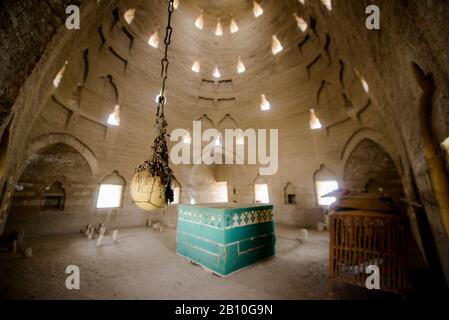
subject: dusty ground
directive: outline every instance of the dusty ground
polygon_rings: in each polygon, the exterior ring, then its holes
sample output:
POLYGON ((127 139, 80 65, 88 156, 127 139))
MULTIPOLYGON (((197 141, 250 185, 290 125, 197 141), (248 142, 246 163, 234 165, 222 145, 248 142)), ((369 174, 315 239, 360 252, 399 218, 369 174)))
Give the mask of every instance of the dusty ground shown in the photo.
MULTIPOLYGON (((118 242, 113 245, 111 237, 106 237, 102 247, 97 248, 94 240, 88 240, 80 235, 67 235, 33 239, 28 239, 33 248, 33 258, 26 259, 19 255, 10 253, 3 249, 0 253, 0 297, 4 299, 328 299, 327 290, 327 267, 328 233, 310 232, 310 241, 302 244, 295 239, 300 230, 277 226, 277 255, 273 258, 224 279, 215 276, 192 264, 176 254, 176 231, 168 230, 161 233, 146 228, 120 229, 118 242), (67 290, 65 286, 66 275, 65 270, 68 265, 79 265, 81 276, 81 289, 77 291, 67 290)), ((335 298, 340 299, 361 299, 369 297, 366 290, 345 286, 339 286, 335 298)))

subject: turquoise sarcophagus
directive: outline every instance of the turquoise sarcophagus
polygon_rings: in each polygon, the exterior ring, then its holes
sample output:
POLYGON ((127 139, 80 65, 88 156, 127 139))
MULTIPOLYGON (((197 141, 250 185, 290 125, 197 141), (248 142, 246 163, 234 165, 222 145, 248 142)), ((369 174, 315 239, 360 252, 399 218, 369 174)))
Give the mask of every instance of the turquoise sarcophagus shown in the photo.
POLYGON ((273 218, 273 205, 239 205, 231 203, 227 204, 178 205, 177 246, 177 253, 198 264, 220 276, 225 276, 272 256, 275 254, 275 234, 273 218))

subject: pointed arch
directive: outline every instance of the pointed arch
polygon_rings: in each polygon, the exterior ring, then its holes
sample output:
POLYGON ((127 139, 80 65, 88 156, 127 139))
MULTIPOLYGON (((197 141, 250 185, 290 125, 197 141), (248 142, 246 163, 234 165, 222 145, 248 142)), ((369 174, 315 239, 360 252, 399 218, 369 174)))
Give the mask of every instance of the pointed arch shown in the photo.
POLYGON ((399 172, 402 174, 402 166, 400 161, 400 157, 393 145, 391 141, 382 134, 376 130, 371 128, 362 128, 354 133, 348 140, 345 144, 341 152, 340 157, 342 161, 342 171, 346 166, 347 162, 352 153, 363 140, 367 139, 372 141, 378 145, 386 151, 390 156, 399 172))
MULTIPOLYGON (((25 159, 30 159, 32 155, 40 152, 55 144, 65 144, 71 147, 80 153, 89 165, 91 171, 94 176, 98 175, 99 171, 99 167, 97 159, 95 155, 89 147, 81 141, 71 135, 62 133, 52 133, 40 137, 32 141, 30 146, 28 147, 25 159)), ((26 160, 22 166, 19 174, 22 172, 26 165, 26 160)))

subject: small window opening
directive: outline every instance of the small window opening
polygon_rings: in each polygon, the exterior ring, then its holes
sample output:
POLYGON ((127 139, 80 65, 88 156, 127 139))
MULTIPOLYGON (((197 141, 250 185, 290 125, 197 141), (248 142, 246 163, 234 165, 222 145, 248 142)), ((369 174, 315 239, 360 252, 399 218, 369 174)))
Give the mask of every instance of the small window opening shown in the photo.
POLYGON ((56 88, 58 88, 61 82, 65 72, 66 68, 67 64, 68 66, 68 61, 65 61, 64 65, 63 66, 59 71, 53 81, 53 86, 56 88))
POLYGON ((267 99, 265 95, 266 94, 262 94, 261 96, 261 100, 260 107, 262 111, 267 111, 271 109, 271 105, 269 101, 267 99))
POLYGON ((331 181, 316 181, 316 189, 318 200, 318 204, 321 206, 328 206, 332 204, 337 200, 336 197, 327 195, 339 188, 338 182, 334 180, 329 180, 331 181))
POLYGON ((194 25, 199 29, 202 30, 204 26, 204 24, 203 9, 200 14, 195 21, 194 25))
POLYGON ((212 199, 214 203, 227 203, 228 201, 228 186, 227 182, 218 182, 213 184, 212 189, 212 199))
POLYGON ((112 208, 118 208, 122 207, 123 195, 125 184, 125 180, 119 175, 118 171, 114 171, 113 173, 105 178, 101 184, 97 201, 97 208, 101 209, 112 208))
POLYGON ((322 125, 318 117, 316 116, 315 111, 314 109, 310 109, 310 115, 311 113, 310 119, 310 123, 309 123, 311 130, 318 130, 322 128, 322 125))
POLYGON ((125 20, 128 25, 131 25, 135 17, 135 15, 136 9, 130 9, 125 12, 124 17, 125 20))
POLYGON ((59 182, 55 182, 50 186, 45 189, 44 199, 44 203, 43 205, 44 209, 55 210, 64 210, 65 200, 66 194, 65 196, 65 191, 61 183, 59 182))
POLYGON ((221 23, 221 19, 219 18, 218 17, 217 24, 215 34, 217 36, 223 36, 223 28, 221 23))
POLYGON ((265 203, 269 203, 269 198, 268 185, 266 184, 256 184, 254 185, 255 195, 255 202, 264 204, 265 203))
POLYGON ((239 55, 238 59, 237 70, 239 74, 244 73, 246 71, 246 67, 242 60, 241 59, 239 55))
POLYGON ((301 17, 300 17, 295 13, 293 14, 296 20, 298 27, 302 32, 306 32, 308 28, 308 23, 301 17))
POLYGON ((109 115, 107 123, 113 126, 119 126, 120 124, 120 105, 116 105, 114 109, 114 112, 109 115))
POLYGON ((442 144, 441 144, 444 149, 449 153, 449 137, 443 141, 442 144))
POLYGON ((272 38, 272 51, 273 55, 276 55, 283 51, 283 47, 281 43, 277 37, 278 36, 273 35, 272 38))
POLYGON ((213 77, 216 78, 220 78, 221 76, 221 74, 218 68, 218 65, 215 65, 215 67, 213 71, 213 77))
POLYGON ((290 182, 285 186, 284 190, 285 204, 296 204, 296 194, 294 186, 290 182))
POLYGON ((230 33, 233 34, 239 31, 239 28, 235 20, 231 16, 230 29, 230 33))
POLYGON ((321 0, 322 4, 326 7, 328 11, 332 11, 332 0, 321 0))
POLYGON ((156 49, 159 47, 160 40, 159 35, 159 27, 160 29, 159 25, 156 30, 151 36, 148 41, 148 44, 152 47, 156 49))
POLYGON ((194 62, 192 66, 192 71, 196 73, 199 73, 201 70, 201 66, 199 61, 198 60, 194 62))
POLYGON ((255 1, 253 1, 253 13, 255 18, 257 18, 261 16, 264 12, 260 4, 255 1))

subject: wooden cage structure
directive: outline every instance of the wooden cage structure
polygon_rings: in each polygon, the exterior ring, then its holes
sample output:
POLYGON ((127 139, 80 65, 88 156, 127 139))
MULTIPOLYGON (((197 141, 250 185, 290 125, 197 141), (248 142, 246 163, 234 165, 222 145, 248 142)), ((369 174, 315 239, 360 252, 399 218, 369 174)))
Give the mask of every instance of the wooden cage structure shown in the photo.
POLYGON ((329 214, 330 236, 329 267, 329 293, 333 294, 334 283, 338 282, 357 286, 366 287, 366 280, 372 273, 365 273, 368 266, 375 265, 380 269, 380 290, 405 295, 408 287, 406 252, 407 246, 407 239, 406 230, 400 216, 381 212, 361 210, 351 210, 349 211, 334 211, 329 214))

